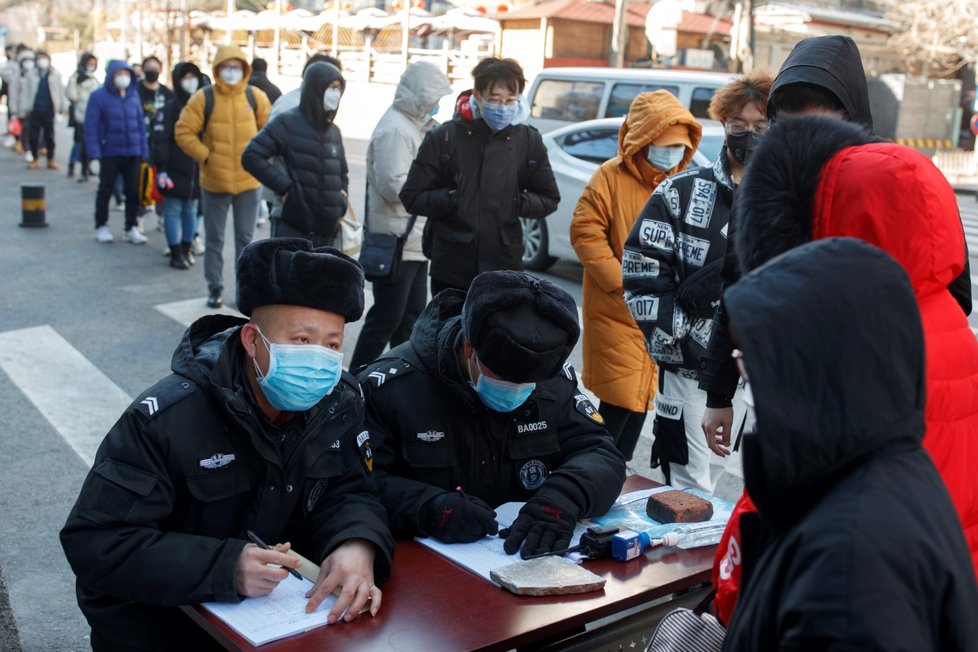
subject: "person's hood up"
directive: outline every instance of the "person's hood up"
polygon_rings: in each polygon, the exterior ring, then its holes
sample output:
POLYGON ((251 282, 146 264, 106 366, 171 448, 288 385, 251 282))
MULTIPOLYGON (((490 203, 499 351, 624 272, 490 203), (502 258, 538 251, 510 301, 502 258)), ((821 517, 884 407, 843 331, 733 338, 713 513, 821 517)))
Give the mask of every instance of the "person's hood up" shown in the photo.
POLYGON ((113 80, 116 73, 123 70, 129 71, 133 81, 131 88, 134 87, 136 78, 135 70, 127 63, 121 60, 113 59, 108 62, 106 69, 106 76, 103 85, 110 93, 119 94, 119 90, 115 86, 113 80))
POLYGON ((418 61, 408 66, 402 75, 395 92, 393 106, 403 113, 415 119, 421 119, 426 118, 426 108, 439 102, 441 98, 452 92, 452 88, 445 74, 432 63, 424 61, 418 61))
POLYGON ((474 121, 478 116, 478 106, 472 94, 472 90, 470 89, 461 92, 456 98, 455 109, 453 116, 453 120, 457 120, 474 121))
POLYGON ((324 94, 329 85, 338 79, 341 83, 341 90, 345 92, 345 81, 339 69, 327 62, 316 62, 307 68, 301 84, 301 93, 299 107, 300 112, 310 124, 316 127, 327 126, 333 119, 336 112, 332 111, 327 112, 323 105, 324 94))
POLYGON ((850 122, 861 125, 871 132, 873 128, 866 77, 857 44, 850 37, 834 35, 805 39, 797 44, 786 59, 772 85, 770 97, 774 96, 778 89, 789 84, 804 82, 824 88, 837 97, 845 108, 850 122))
POLYGON ((687 127, 692 148, 686 147, 682 163, 678 166, 677 171, 684 170, 692 159, 701 138, 701 126, 687 109, 674 95, 664 90, 642 93, 634 99, 619 131, 618 154, 624 167, 636 178, 652 189, 664 179, 665 174, 651 165, 646 157, 648 147, 669 128, 677 125, 687 127))
POLYGON ((92 53, 88 52, 84 52, 80 57, 79 62, 77 68, 80 71, 85 72, 88 64, 92 61, 98 59, 92 53))
POLYGON ((768 133, 752 159, 736 201, 739 224, 735 246, 741 269, 748 272, 779 254, 810 240, 834 236, 856 236, 885 250, 904 266, 919 297, 943 290, 962 272, 965 258, 963 233, 955 195, 947 180, 926 156, 912 149, 890 143, 877 142, 860 127, 826 117, 807 116, 779 121, 768 133))
POLYGON ((250 78, 251 71, 251 67, 245 54, 241 48, 235 45, 222 45, 217 48, 212 64, 212 69, 214 73, 214 78, 213 83, 217 88, 228 92, 232 87, 222 80, 217 73, 217 69, 220 64, 231 59, 237 59, 241 61, 244 67, 242 80, 232 88, 243 88, 247 85, 250 78))
POLYGON ((240 327, 247 323, 246 319, 224 315, 209 315, 196 320, 186 331, 171 359, 171 371, 190 379, 202 387, 213 387, 215 370, 229 337, 237 336, 240 327))
POLYGON ((410 344, 426 369, 439 375, 446 386, 453 392, 456 397, 470 407, 481 409, 481 404, 462 375, 457 355, 458 347, 462 335, 461 326, 461 315, 466 293, 460 290, 448 289, 437 294, 425 308, 416 321, 410 339, 410 344))
POLYGON ((745 488, 765 519, 781 527, 794 521, 841 477, 858 471, 859 465, 874 457, 920 447, 924 434, 925 372, 923 331, 916 302, 908 277, 898 263, 880 249, 853 238, 832 238, 799 246, 743 277, 724 294, 736 347, 740 349, 756 407, 757 429, 742 440, 745 488))
POLYGON ((201 70, 198 66, 190 62, 179 62, 174 66, 171 78, 174 92, 179 104, 186 104, 190 96, 182 87, 181 81, 184 76, 190 73, 196 76, 198 80, 198 88, 204 88, 201 70))

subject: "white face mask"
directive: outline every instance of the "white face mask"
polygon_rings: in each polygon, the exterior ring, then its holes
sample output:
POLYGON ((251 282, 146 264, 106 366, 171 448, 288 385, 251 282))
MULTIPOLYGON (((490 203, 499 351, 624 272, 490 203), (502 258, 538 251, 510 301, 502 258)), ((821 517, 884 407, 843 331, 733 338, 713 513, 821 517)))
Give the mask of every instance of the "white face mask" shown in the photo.
POLYGON ((671 146, 661 146, 650 145, 648 150, 647 157, 651 165, 661 171, 667 172, 678 166, 682 161, 685 151, 685 147, 681 145, 671 146))
POLYGON ((34 61, 29 59, 22 61, 22 66, 23 70, 28 71, 33 69, 34 67, 34 61))
POLYGON ((342 94, 340 90, 336 88, 329 88, 324 92, 323 106, 326 111, 334 111, 338 108, 342 94))
POLYGON ((86 70, 87 74, 92 75, 96 72, 96 67, 86 67, 86 70))
POLYGON ((243 78, 243 70, 239 68, 231 68, 225 67, 221 69, 220 74, 221 79, 226 83, 233 86, 239 83, 243 78))
POLYGON ((37 61, 37 65, 40 70, 47 70, 50 66, 50 61, 46 59, 40 59, 37 61))
POLYGON ((131 76, 127 74, 124 74, 113 77, 113 82, 116 87, 121 90, 126 89, 130 86, 131 82, 131 76))
POLYGON ((199 86, 199 82, 197 78, 189 78, 181 81, 181 87, 187 94, 192 95, 195 93, 199 86))

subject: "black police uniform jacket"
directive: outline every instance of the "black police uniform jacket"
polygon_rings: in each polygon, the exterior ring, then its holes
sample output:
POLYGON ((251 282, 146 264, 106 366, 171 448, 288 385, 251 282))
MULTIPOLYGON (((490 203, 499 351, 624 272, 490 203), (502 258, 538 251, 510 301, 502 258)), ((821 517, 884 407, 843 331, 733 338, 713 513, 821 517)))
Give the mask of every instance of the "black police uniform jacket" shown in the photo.
POLYGON ((757 428, 742 441, 745 487, 759 511, 741 516, 742 586, 723 646, 725 651, 920 651, 963 652, 978 647, 978 592, 964 535, 949 494, 928 453, 923 449, 925 390, 924 340, 913 291, 905 273, 887 254, 856 239, 834 238, 796 248, 740 280, 725 297, 756 405, 757 428), (841 333, 826 348, 825 333, 841 333))
POLYGON ((239 337, 242 319, 214 315, 194 322, 173 355, 172 374, 136 398, 103 441, 60 538, 77 580, 78 603, 93 629, 93 646, 113 650, 173 649, 183 645, 188 650, 206 646, 206 636, 174 607, 208 601, 236 602, 241 599, 234 588, 234 569, 250 529, 270 544, 291 541, 295 550, 317 563, 348 538, 363 538, 376 546, 375 579, 378 585, 389 577, 393 545, 386 518, 364 460, 367 442, 362 427, 362 398, 355 380, 347 374, 329 396, 305 413, 296 413, 279 428, 262 417, 244 371, 244 350, 239 337))
POLYGON ((331 83, 342 78, 338 70, 329 64, 310 66, 303 81, 299 107, 276 116, 250 142, 242 154, 243 168, 279 196, 288 194, 279 218, 301 234, 313 234, 329 240, 335 233, 347 209, 348 169, 340 130, 333 122, 336 113, 323 108, 324 93, 331 83))
MULTIPOLYGON (((414 214, 427 216, 425 253, 431 260, 431 277, 450 286, 466 288, 480 272, 497 270, 523 270, 523 232, 519 217, 542 218, 556 211, 560 196, 541 135, 535 128, 522 124, 510 125, 495 133, 482 118, 471 119, 459 111, 452 120, 432 130, 425 136, 399 195, 405 209, 414 214)), ((462 95, 461 104, 469 99, 462 95)))
POLYGON ((509 501, 526 501, 551 478, 579 486, 587 504, 579 505, 581 518, 605 513, 619 494, 624 481, 624 463, 595 408, 577 386, 576 376, 568 363, 557 377, 538 383, 535 391, 523 405, 511 413, 497 413, 480 402, 456 356, 462 341, 460 313, 465 293, 449 289, 436 296, 419 318, 409 340, 358 373, 366 399, 366 425, 374 448, 375 478, 395 533, 411 535, 423 533, 421 507, 432 497, 459 487, 494 507, 509 501))

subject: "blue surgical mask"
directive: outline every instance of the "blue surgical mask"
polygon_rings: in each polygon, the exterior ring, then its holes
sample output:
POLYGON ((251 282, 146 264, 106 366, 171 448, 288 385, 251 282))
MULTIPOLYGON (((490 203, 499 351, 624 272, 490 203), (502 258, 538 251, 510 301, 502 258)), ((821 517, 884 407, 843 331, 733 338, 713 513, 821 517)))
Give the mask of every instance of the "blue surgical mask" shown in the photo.
POLYGON ((426 112, 428 116, 433 118, 434 116, 438 114, 439 110, 439 104, 436 103, 431 109, 426 112))
POLYGON ((648 149, 647 157, 651 165, 663 172, 667 172, 675 168, 681 163, 685 153, 685 147, 681 145, 667 146, 661 147, 650 145, 648 149))
MULTIPOLYGON (((480 372, 478 380, 474 383, 470 383, 479 397, 486 406, 495 411, 503 413, 512 412, 526 402, 536 387, 536 383, 516 383, 488 377, 482 370, 477 359, 476 365, 480 372)), ((469 373, 471 379, 471 367, 469 373)), ((471 359, 468 364, 471 366, 471 359)))
POLYGON ((482 118, 494 131, 500 131, 511 124, 516 114, 518 106, 517 104, 507 105, 487 101, 483 101, 481 108, 482 118))
POLYGON ((304 411, 314 406, 334 389, 342 374, 343 353, 321 346, 308 344, 295 345, 272 343, 255 326, 269 351, 269 371, 263 375, 254 357, 253 361, 258 377, 258 382, 268 402, 276 409, 286 411, 304 411))

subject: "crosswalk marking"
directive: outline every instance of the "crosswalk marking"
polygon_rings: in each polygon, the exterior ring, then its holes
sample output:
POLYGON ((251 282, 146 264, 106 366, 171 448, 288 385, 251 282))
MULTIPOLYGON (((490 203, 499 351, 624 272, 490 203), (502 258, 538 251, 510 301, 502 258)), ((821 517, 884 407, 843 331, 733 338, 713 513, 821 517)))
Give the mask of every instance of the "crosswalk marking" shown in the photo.
POLYGON ((194 321, 208 314, 222 314, 239 317, 243 316, 236 310, 225 305, 218 309, 211 309, 206 307, 206 297, 196 298, 153 306, 156 310, 186 327, 190 326, 194 321))
POLYGON ((51 327, 47 325, 0 333, 0 367, 35 407, 88 466, 92 464, 98 447, 107 431, 131 402, 131 398, 51 327))

